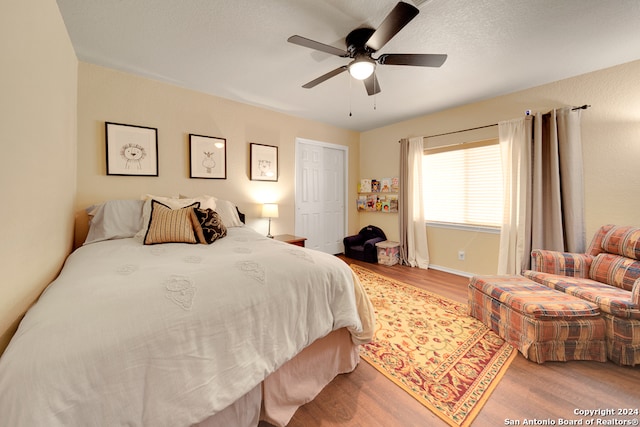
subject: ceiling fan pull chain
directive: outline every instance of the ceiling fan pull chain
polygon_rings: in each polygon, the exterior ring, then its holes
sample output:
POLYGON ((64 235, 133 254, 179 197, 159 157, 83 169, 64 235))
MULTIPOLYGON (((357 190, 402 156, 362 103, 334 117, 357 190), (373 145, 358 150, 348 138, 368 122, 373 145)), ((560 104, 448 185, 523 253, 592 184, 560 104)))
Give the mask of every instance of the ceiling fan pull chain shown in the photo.
MULTIPOLYGON (((378 92, 377 87, 378 83, 377 82, 377 78, 374 78, 374 111, 378 110, 377 109, 377 94, 378 92)), ((375 69, 374 71, 374 77, 376 76, 375 69)))
POLYGON ((347 73, 347 77, 349 80, 349 117, 352 117, 352 79, 350 75, 348 74, 347 73))

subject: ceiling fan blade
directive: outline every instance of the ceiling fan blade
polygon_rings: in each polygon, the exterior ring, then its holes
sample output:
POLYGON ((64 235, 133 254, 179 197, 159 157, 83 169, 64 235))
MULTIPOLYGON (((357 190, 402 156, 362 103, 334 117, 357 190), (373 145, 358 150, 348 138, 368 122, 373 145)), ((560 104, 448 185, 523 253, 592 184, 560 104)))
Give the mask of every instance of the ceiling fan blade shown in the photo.
POLYGON ((407 65, 412 66, 435 67, 441 67, 447 58, 447 54, 382 54, 377 60, 378 64, 391 65, 407 65))
POLYGON ((366 43, 366 46, 374 51, 378 51, 415 17, 420 12, 417 8, 409 3, 399 2, 387 16, 382 23, 371 36, 366 43))
POLYGON ((294 44, 320 51, 330 54, 342 57, 348 57, 348 53, 344 50, 309 39, 298 35, 295 35, 288 38, 287 41, 294 44))
POLYGON ((369 96, 374 95, 381 92, 381 90, 377 79, 375 74, 374 72, 371 76, 364 80, 363 81, 365 85, 365 87, 369 96))
POLYGON ((349 68, 346 66, 342 66, 329 72, 309 82, 302 86, 304 88, 308 88, 306 89, 312 88, 317 85, 343 72, 347 70, 349 68))

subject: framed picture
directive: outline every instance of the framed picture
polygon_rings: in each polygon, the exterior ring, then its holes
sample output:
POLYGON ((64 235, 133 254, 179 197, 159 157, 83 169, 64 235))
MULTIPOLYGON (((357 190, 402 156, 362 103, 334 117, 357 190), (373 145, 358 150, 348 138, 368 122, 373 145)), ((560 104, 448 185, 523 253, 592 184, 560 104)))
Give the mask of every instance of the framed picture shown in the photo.
POLYGON ((107 175, 144 176, 158 176, 158 148, 157 129, 155 128, 105 122, 106 148, 106 165, 107 175))
POLYGON ((258 181, 278 181, 278 147, 252 143, 250 145, 250 179, 258 181))
POLYGON ((199 135, 189 134, 190 166, 190 178, 220 179, 226 179, 226 139, 199 135))

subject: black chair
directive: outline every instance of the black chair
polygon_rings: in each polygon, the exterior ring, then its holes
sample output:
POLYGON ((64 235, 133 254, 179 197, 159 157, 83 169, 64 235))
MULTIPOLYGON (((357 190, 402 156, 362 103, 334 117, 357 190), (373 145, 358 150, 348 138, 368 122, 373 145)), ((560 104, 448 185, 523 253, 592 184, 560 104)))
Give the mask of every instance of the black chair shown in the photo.
POLYGON ((343 239, 345 254, 347 257, 371 263, 377 263, 377 249, 375 245, 376 243, 387 240, 383 231, 376 226, 368 225, 360 230, 358 234, 353 236, 348 236, 343 239))

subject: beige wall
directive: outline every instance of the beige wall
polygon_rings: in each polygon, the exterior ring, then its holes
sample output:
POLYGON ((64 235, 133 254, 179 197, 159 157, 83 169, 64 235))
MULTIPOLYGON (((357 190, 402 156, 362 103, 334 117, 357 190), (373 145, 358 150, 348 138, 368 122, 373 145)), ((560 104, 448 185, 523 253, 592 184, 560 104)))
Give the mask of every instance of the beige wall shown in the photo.
MULTIPOLYGON (((308 120, 301 119, 144 78, 81 62, 79 67, 78 112, 78 180, 77 209, 82 209, 94 203, 116 198, 137 198, 146 193, 162 195, 194 195, 208 194, 235 202, 247 216, 247 225, 267 234, 267 220, 260 218, 260 203, 270 201, 279 203, 280 218, 272 220, 271 233, 294 233, 294 161, 296 137, 336 144, 349 147, 349 187, 353 189, 348 199, 355 199, 359 162, 359 134, 308 120), (158 128, 159 160, 159 177, 136 177, 106 176, 104 121, 158 128), (189 163, 188 136, 191 133, 227 139, 227 180, 189 179, 189 163), (251 142, 279 147, 279 182, 251 181, 249 177, 249 146, 251 142)), ((359 225, 355 206, 349 206, 349 233, 359 225)))
MULTIPOLYGON (((582 113, 582 129, 585 181, 586 232, 589 240, 600 225, 608 223, 640 225, 640 175, 637 170, 640 152, 640 60, 630 63, 448 110, 366 132, 361 135, 360 173, 362 177, 391 176, 398 173, 399 149, 397 141, 404 137, 432 135, 491 124, 522 116, 527 109, 544 112, 559 106, 589 104, 593 106, 582 113)), ((486 235, 482 233, 453 231, 428 227, 429 248, 433 264, 451 270, 479 274, 495 273, 497 266, 498 235, 486 235), (457 261, 457 252, 461 249, 466 250, 466 261, 457 261)), ((397 214, 360 214, 360 227, 370 223, 383 227, 392 240, 398 237, 397 214)), ((477 132, 458 134, 445 141, 439 138, 429 141, 430 145, 497 137, 497 126, 477 132)))
POLYGON ((74 197, 75 199, 77 61, 55 0, 22 0, 0 2, 0 115, 2 122, 0 129, 0 189, 2 201, 0 205, 0 261, 2 268, 2 279, 0 283, 0 354, 17 326, 16 321, 58 272, 71 247, 73 228, 74 197))

